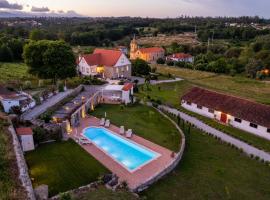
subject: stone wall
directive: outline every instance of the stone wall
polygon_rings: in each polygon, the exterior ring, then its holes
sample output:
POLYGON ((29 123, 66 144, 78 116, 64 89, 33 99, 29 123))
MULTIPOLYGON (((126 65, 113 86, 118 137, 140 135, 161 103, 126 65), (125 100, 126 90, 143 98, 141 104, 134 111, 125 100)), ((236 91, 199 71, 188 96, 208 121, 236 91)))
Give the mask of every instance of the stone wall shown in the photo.
POLYGON ((28 173, 28 168, 25 161, 23 152, 19 141, 14 128, 12 125, 10 125, 9 130, 9 131, 12 136, 14 150, 16 157, 19 173, 19 178, 21 181, 23 186, 27 192, 28 199, 30 200, 34 200, 36 199, 35 196, 31 180, 28 173))
MULTIPOLYGON (((182 158, 184 152, 185 146, 185 136, 184 134, 178 125, 169 117, 161 111, 159 109, 153 108, 155 109, 162 115, 173 123, 176 128, 181 136, 181 147, 179 152, 175 155, 175 159, 165 167, 165 169, 160 173, 153 177, 152 177, 144 183, 139 186, 133 190, 131 191, 134 192, 140 192, 146 189, 151 185, 156 182, 175 169, 176 166, 178 165, 182 158)), ((149 106, 151 106, 151 104, 146 104, 149 106)))

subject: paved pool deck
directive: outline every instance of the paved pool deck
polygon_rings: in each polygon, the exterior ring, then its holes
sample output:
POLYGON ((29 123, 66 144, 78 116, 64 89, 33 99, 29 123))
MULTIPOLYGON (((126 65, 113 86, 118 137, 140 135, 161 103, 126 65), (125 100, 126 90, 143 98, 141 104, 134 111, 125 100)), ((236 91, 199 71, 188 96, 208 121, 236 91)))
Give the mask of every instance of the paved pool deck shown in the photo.
MULTIPOLYGON (((151 142, 143 138, 136 135, 135 136, 136 132, 130 140, 131 140, 150 149, 151 150, 156 152, 160 154, 158 158, 143 166, 139 169, 132 173, 122 166, 117 162, 98 148, 93 144, 85 145, 81 145, 83 149, 84 149, 106 167, 113 173, 117 175, 121 181, 126 181, 130 189, 134 189, 146 182, 153 177, 160 173, 165 169, 173 162, 174 158, 171 157, 172 151, 151 142)), ((81 120, 81 124, 77 129, 73 129, 70 137, 75 139, 76 133, 82 134, 83 129, 92 126, 99 126, 100 119, 91 116, 81 120)), ((116 126, 111 124, 108 129, 115 133, 120 135, 120 128, 116 126)), ((129 129, 126 126, 125 129, 129 129)))

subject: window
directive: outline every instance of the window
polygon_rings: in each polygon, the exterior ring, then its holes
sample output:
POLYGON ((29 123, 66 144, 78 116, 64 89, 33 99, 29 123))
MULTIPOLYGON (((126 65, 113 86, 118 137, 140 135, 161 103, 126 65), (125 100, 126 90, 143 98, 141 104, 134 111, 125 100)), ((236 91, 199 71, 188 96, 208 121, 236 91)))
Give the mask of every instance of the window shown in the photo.
POLYGON ((267 132, 270 133, 270 128, 269 129, 268 127, 267 132))
POLYGON ((210 113, 214 113, 214 109, 210 109, 209 107, 208 112, 210 113))
POLYGON ((257 124, 251 123, 250 122, 250 127, 255 128, 259 127, 258 126, 257 124))
POLYGON ((129 66, 126 66, 126 70, 129 71, 129 66))
POLYGON ((192 103, 188 101, 187 100, 187 105, 191 105, 192 103))
POLYGON ((243 122, 242 121, 241 119, 237 118, 236 118, 233 120, 239 123, 243 122))
POLYGON ((198 109, 202 109, 202 106, 198 105, 197 106, 198 109))
POLYGON ((89 75, 89 68, 87 68, 87 72, 89 75))

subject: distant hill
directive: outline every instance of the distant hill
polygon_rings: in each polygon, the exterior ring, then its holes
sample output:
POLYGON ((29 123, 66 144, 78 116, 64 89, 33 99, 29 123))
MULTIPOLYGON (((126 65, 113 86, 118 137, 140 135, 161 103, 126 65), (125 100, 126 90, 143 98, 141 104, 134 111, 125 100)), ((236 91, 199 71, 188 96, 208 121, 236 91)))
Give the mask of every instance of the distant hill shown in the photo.
POLYGON ((0 11, 0 18, 22 18, 45 17, 86 17, 84 16, 79 14, 74 11, 69 11, 60 13, 52 12, 32 12, 14 11, 0 11))

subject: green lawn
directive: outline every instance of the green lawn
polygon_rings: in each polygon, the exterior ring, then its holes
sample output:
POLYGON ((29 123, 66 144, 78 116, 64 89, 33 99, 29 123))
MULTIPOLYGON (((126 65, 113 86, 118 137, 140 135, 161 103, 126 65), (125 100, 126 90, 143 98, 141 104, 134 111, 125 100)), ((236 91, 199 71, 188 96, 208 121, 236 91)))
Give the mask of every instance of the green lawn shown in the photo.
POLYGON ((126 129, 132 128, 135 134, 136 134, 155 143, 165 147, 173 151, 178 151, 180 147, 179 148, 180 142, 180 135, 177 131, 173 124, 167 119, 160 114, 154 109, 147 106, 139 105, 134 105, 125 107, 118 105, 103 105, 96 108, 94 112, 91 114, 99 118, 104 117, 105 110, 108 118, 112 121, 110 122, 118 126, 124 125, 126 129))
POLYGON ((199 119, 207 124, 232 136, 240 139, 256 147, 264 150, 270 152, 270 141, 259 137, 252 134, 230 126, 223 125, 219 123, 214 120, 200 115, 190 111, 188 111, 180 106, 180 98, 188 89, 192 87, 191 83, 187 81, 180 81, 182 82, 169 83, 165 83, 153 86, 151 86, 149 91, 144 87, 143 91, 141 85, 138 96, 146 100, 150 100, 148 98, 161 100, 165 104, 170 105, 186 113, 199 119))
POLYGON ((269 185, 270 179, 270 166, 251 159, 244 155, 239 151, 219 142, 212 137, 204 134, 198 130, 192 128, 190 134, 186 135, 187 143, 187 147, 183 159, 175 170, 169 175, 152 186, 141 194, 141 196, 145 196, 150 200, 162 200, 166 199, 175 200, 181 199, 186 200, 195 200, 199 199, 212 200, 221 199, 228 200, 237 200, 241 199, 250 200, 265 200, 270 199, 270 189, 269 185))
POLYGON ((240 76, 235 76, 235 77, 224 75, 220 75, 212 73, 194 70, 180 68, 174 67, 170 67, 163 65, 155 65, 157 68, 157 72, 165 74, 169 73, 175 76, 181 77, 191 84, 203 87, 217 91, 246 98, 262 103, 266 104, 270 104, 270 83, 263 82, 247 78, 240 76))
POLYGON ((23 80, 30 79, 31 77, 28 73, 28 67, 23 63, 0 63, 0 72, 1 70, 0 77, 0 82, 4 82, 12 80, 23 80))
POLYGON ((89 154, 73 141, 70 140, 66 142, 48 144, 40 146, 36 150, 26 154, 27 165, 28 164, 30 168, 30 175, 33 179, 33 185, 36 186, 43 184, 49 185, 49 195, 51 196, 56 194, 60 192, 64 192, 71 189, 77 188, 84 185, 88 184, 98 179, 102 175, 110 172, 89 154))
POLYGON ((139 199, 130 193, 126 191, 122 190, 113 191, 105 188, 106 187, 99 187, 97 190, 91 191, 85 194, 78 196, 79 197, 74 197, 75 200, 134 200, 139 199))

